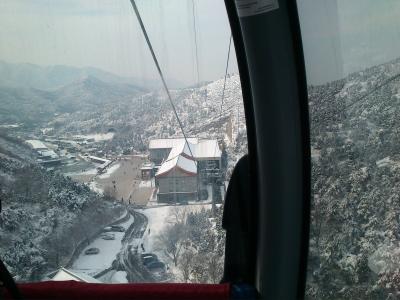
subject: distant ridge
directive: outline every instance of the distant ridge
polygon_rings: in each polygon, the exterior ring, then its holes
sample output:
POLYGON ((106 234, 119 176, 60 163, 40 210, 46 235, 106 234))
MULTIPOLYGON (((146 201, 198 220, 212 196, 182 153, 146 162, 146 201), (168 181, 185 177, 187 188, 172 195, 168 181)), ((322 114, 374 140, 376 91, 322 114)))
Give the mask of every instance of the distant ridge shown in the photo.
MULTIPOLYGON (((83 68, 61 65, 45 66, 41 66, 29 63, 9 63, 0 60, 0 86, 11 87, 18 87, 33 88, 43 90, 53 90, 88 77, 93 77, 107 83, 118 84, 128 84, 143 92, 160 88, 162 83, 157 79, 142 79, 130 77, 123 77, 101 69, 93 67, 81 67, 83 68)), ((184 85, 174 80, 169 80, 171 87, 176 88, 184 87, 184 85)))

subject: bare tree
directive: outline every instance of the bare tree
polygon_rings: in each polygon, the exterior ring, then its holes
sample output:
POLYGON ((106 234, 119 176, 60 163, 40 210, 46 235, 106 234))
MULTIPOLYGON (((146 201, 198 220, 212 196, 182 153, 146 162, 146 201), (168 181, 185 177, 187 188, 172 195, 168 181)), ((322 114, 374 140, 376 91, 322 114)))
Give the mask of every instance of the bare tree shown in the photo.
POLYGON ((193 270, 193 266, 194 262, 195 254, 192 250, 185 250, 182 254, 180 260, 179 259, 179 264, 180 270, 182 274, 182 278, 184 282, 189 282, 190 280, 190 275, 192 274, 193 270))
POLYGON ((214 284, 218 283, 221 279, 223 274, 223 257, 222 257, 215 253, 212 254, 212 255, 208 257, 208 262, 207 260, 208 266, 207 271, 209 280, 214 284))
POLYGON ((164 252, 166 256, 170 258, 174 263, 176 267, 178 264, 178 260, 182 251, 184 246, 185 236, 184 224, 178 223, 173 225, 169 225, 158 238, 159 246, 164 252))
POLYGON ((177 224, 184 224, 186 220, 187 216, 190 212, 190 211, 187 207, 177 206, 173 206, 171 209, 171 214, 174 218, 174 223, 177 224))

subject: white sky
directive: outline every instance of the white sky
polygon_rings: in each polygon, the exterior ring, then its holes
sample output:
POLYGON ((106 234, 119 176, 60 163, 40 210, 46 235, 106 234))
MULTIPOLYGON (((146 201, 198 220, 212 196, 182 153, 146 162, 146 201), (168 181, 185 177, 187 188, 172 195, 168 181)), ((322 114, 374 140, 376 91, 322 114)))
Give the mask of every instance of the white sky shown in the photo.
MULTIPOLYGON (((0 60, 11 62, 27 62, 40 65, 52 65, 56 64, 76 66, 94 66, 120 75, 144 78, 158 78, 154 65, 129 0, 0 0, 0 60)), ((162 67, 167 77, 188 84, 196 83, 195 54, 192 8, 192 0, 137 0, 137 4, 162 67)), ((230 34, 230 30, 223 0, 194 0, 196 11, 200 81, 217 79, 223 76, 230 34)), ((232 55, 230 72, 237 72, 236 58, 232 55)))
MULTIPOLYGON (((124 76, 159 79, 129 0, 0 0, 0 59, 9 62, 27 62, 42 65, 51 65, 58 64, 76 66, 93 66, 124 76)), ((400 56, 400 0, 298 0, 308 78, 309 83, 322 83, 340 78, 352 72, 385 62, 400 56)), ((168 80, 177 80, 185 84, 193 84, 197 82, 195 63, 195 52, 193 28, 192 3, 195 3, 197 24, 200 80, 214 80, 223 76, 230 34, 230 31, 223 0, 136 0, 164 72, 168 80)), ((232 55, 229 72, 237 72, 236 58, 232 55)))
POLYGON ((387 62, 400 56, 400 0, 297 0, 299 11, 308 80, 312 83, 322 83, 341 78, 346 75, 369 67, 387 62))

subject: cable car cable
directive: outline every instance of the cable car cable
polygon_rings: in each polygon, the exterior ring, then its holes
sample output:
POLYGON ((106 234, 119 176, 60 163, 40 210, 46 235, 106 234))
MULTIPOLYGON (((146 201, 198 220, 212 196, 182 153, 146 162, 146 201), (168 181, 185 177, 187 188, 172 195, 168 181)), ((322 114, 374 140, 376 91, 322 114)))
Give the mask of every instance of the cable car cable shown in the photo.
MULTIPOLYGON (((191 156, 194 157, 186 135, 184 131, 182 123, 178 115, 169 90, 164 77, 157 58, 154 51, 146 30, 138 9, 136 5, 135 0, 131 0, 131 3, 134 10, 142 31, 145 38, 155 64, 158 72, 163 84, 163 86, 166 92, 173 111, 185 140, 185 142, 188 146, 191 156)), ((195 165, 197 166, 197 162, 194 160, 195 165)))
POLYGON ((193 24, 194 37, 195 49, 196 68, 197 76, 197 87, 199 87, 200 83, 199 68, 198 51, 197 32, 196 24, 195 9, 195 0, 192 0, 192 6, 193 24))
MULTIPOLYGON (((224 100, 225 95, 226 83, 227 78, 228 70, 230 55, 232 40, 232 33, 229 40, 229 43, 227 57, 225 71, 223 88, 222 93, 221 101, 220 112, 218 120, 221 120, 222 116, 222 112, 224 100)), ((217 144, 216 146, 214 152, 214 157, 215 155, 217 144)))
MULTIPOLYGON (((197 88, 201 87, 200 86, 200 80, 199 61, 198 48, 197 30, 197 26, 195 8, 195 0, 192 0, 192 6, 193 26, 194 37, 195 49, 195 58, 196 62, 197 82, 197 88)), ((206 104, 208 99, 207 88, 207 84, 205 87, 204 99, 205 97, 205 102, 206 104)))
POLYGON ((359 102, 363 100, 367 97, 372 94, 379 89, 385 86, 400 77, 400 73, 390 77, 382 83, 376 86, 370 91, 366 93, 354 101, 350 104, 345 107, 346 109, 350 108, 359 102))
POLYGON ((231 34, 229 42, 227 58, 226 63, 225 74, 224 78, 224 82, 222 94, 221 100, 220 113, 220 117, 221 117, 223 105, 225 94, 226 83, 228 70, 230 54, 232 40, 232 36, 231 34))

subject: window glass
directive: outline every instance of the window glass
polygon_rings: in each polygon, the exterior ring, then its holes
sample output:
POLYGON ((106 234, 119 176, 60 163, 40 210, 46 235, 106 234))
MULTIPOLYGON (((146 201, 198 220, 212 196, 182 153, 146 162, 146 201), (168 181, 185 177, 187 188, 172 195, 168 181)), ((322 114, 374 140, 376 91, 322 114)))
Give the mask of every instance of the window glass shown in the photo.
POLYGON ((0 8, 0 256, 15 279, 20 282, 51 280, 69 280, 110 283, 139 282, 173 282, 218 283, 222 275, 225 237, 221 225, 223 205, 221 201, 234 165, 248 150, 240 82, 225 6, 223 0, 136 0, 137 5, 163 72, 187 140, 183 134, 163 86, 130 1, 87 0, 27 1, 2 0, 0 8), (218 208, 210 211, 214 201, 218 208))
POLYGON ((399 212, 399 138, 400 38, 400 5, 399 1, 344 0, 298 1, 307 73, 311 127, 312 187, 313 191, 307 289, 306 293, 308 299, 396 299, 399 295, 399 212))

